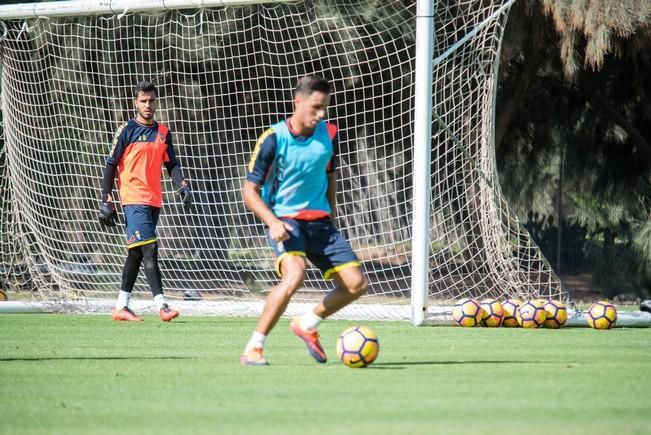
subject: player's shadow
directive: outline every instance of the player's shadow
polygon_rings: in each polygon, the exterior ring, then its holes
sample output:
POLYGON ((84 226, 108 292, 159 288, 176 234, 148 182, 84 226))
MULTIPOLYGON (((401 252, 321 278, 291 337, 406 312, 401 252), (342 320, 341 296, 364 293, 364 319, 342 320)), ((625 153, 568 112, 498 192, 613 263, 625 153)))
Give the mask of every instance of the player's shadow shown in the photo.
MULTIPOLYGON (((130 328, 137 327, 140 325, 144 324, 144 322, 122 322, 118 323, 114 321, 112 323, 119 327, 130 328)), ((174 321, 166 322, 165 323, 161 322, 160 327, 173 327, 166 325, 171 325, 188 324, 189 321, 176 318, 174 321)), ((145 315, 144 318, 150 317, 153 319, 159 317, 152 315, 145 315)))
POLYGON ((188 357, 162 356, 158 357, 127 356, 107 356, 103 357, 99 356, 98 357, 80 356, 54 356, 52 357, 0 357, 0 362, 23 361, 47 361, 70 360, 76 360, 81 361, 88 360, 92 361, 119 360, 181 360, 192 359, 188 357))
POLYGON ((438 365, 453 365, 476 364, 523 364, 542 363, 538 361, 524 361, 502 360, 494 360, 490 361, 486 360, 473 360, 469 361, 415 361, 393 362, 381 362, 375 363, 367 368, 374 369, 388 369, 393 370, 406 368, 406 366, 429 365, 435 366, 438 365))

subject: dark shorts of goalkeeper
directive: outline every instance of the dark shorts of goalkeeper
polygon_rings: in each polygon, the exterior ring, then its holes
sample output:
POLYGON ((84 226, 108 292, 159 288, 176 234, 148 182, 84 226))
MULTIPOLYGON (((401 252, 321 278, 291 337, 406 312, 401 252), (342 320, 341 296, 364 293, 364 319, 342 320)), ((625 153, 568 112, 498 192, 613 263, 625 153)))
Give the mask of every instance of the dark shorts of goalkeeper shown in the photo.
POLYGON ((283 259, 291 255, 306 257, 322 272, 324 279, 331 279, 333 274, 349 267, 359 267, 360 263, 349 243, 340 233, 330 218, 325 218, 309 221, 284 218, 280 218, 292 226, 289 239, 282 242, 277 243, 270 238, 268 228, 266 232, 267 239, 276 256, 276 271, 278 276, 282 276, 280 266, 283 259))
POLYGON ((156 228, 158 221, 160 212, 160 208, 146 205, 125 205, 123 208, 125 213, 127 245, 129 249, 140 246, 156 242, 157 241, 156 228))

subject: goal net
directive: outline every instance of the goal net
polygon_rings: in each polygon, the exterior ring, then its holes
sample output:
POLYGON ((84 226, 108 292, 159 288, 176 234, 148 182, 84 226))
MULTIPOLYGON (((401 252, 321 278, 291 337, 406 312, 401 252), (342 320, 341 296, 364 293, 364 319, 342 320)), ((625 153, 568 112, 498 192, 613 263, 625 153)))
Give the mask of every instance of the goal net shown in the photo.
MULTIPOLYGON (((184 212, 167 174, 163 172, 164 205, 159 223, 160 263, 166 295, 188 312, 224 315, 256 315, 270 287, 276 283, 273 258, 260 222, 244 208, 241 193, 244 171, 257 138, 268 126, 292 113, 292 89, 300 76, 315 72, 331 80, 334 88, 327 118, 339 125, 337 224, 358 254, 371 284, 367 295, 338 315, 345 318, 409 319, 413 237, 429 233, 428 288, 429 313, 435 314, 458 298, 565 297, 559 281, 501 195, 495 165, 493 139, 494 105, 500 44, 510 1, 435 1, 434 6, 434 46, 429 218, 429 229, 412 228, 413 168, 424 163, 414 159, 414 80, 417 9, 413 0, 317 0, 298 2, 136 12, 121 10, 110 13, 2 19, 0 47, 3 131, 0 153, 1 276, 11 298, 40 301, 89 311, 111 305, 119 289, 126 251, 122 212, 117 229, 101 228, 97 219, 103 170, 112 136, 121 123, 133 116, 132 89, 138 80, 154 81, 160 91, 157 119, 171 128, 178 157, 195 193, 193 211, 184 212)), ((287 314, 320 300, 332 287, 311 267, 287 314)), ((134 290, 145 308, 153 304, 142 272, 134 290)))

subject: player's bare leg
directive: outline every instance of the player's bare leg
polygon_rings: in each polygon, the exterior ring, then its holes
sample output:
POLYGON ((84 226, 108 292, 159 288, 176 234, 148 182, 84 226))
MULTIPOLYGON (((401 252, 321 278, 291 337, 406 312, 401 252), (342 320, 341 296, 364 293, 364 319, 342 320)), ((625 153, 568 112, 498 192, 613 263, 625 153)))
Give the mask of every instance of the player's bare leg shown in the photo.
POLYGON ((328 360, 319 339, 319 334, 317 330, 320 321, 357 299, 365 292, 368 286, 367 281, 359 267, 352 267, 341 270, 333 275, 337 287, 327 295, 324 299, 314 310, 292 320, 290 327, 294 333, 304 341, 310 354, 317 362, 324 363, 328 360))
POLYGON ((304 257, 290 255, 284 258, 281 263, 282 280, 279 284, 272 288, 267 298, 256 329, 260 333, 266 335, 270 332, 286 309, 291 298, 302 285, 305 276, 306 264, 304 257))
POLYGON ((333 278, 336 283, 336 288, 326 295, 322 302, 314 308, 314 313, 321 318, 324 319, 356 300, 365 293, 368 287, 368 282, 366 278, 359 267, 350 267, 333 274, 333 278))
POLYGON ((304 257, 294 256, 291 255, 284 258, 280 265, 282 276, 281 282, 272 288, 266 300, 265 305, 259 319, 258 324, 241 358, 242 365, 260 366, 269 365, 263 355, 264 341, 286 309, 291 298, 295 293, 303 284, 306 267, 306 263, 304 257))
POLYGON ((312 311, 306 313, 302 316, 293 319, 290 326, 295 335, 301 338, 305 343, 311 356, 318 362, 323 363, 327 361, 327 357, 320 342, 317 327, 322 320, 360 297, 366 290, 368 286, 367 281, 359 267, 352 267, 341 270, 333 275, 336 284, 336 288, 328 294, 320 304, 312 311))

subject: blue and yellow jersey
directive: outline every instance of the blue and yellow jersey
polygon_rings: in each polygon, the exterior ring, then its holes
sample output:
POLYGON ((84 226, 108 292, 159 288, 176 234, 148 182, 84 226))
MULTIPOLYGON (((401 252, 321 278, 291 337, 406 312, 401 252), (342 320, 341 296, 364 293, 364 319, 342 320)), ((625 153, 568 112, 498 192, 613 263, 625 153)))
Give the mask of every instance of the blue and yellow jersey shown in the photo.
POLYGON ((163 163, 170 164, 176 164, 176 157, 174 152, 170 130, 163 124, 155 122, 151 125, 145 125, 138 123, 134 118, 120 127, 115 134, 110 154, 107 159, 107 164, 117 165, 118 171, 118 187, 122 205, 148 205, 161 208, 162 206, 161 172, 163 163))
POLYGON ((276 216, 307 220, 317 219, 331 215, 332 211, 327 197, 328 183, 328 174, 335 169, 337 126, 324 120, 318 123, 312 135, 308 137, 295 135, 291 130, 287 119, 273 125, 260 136, 256 144, 246 172, 246 179, 262 187, 261 197, 276 216))

